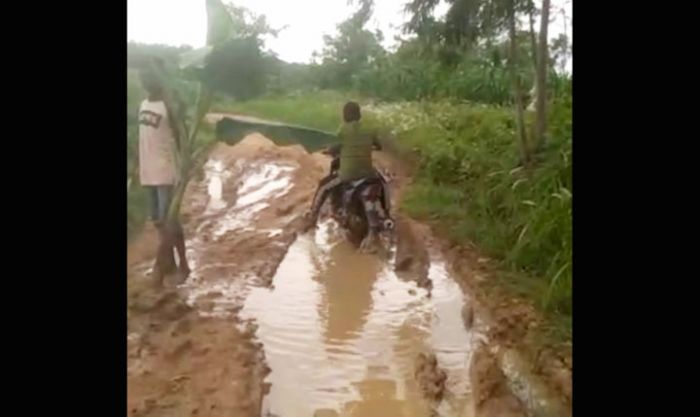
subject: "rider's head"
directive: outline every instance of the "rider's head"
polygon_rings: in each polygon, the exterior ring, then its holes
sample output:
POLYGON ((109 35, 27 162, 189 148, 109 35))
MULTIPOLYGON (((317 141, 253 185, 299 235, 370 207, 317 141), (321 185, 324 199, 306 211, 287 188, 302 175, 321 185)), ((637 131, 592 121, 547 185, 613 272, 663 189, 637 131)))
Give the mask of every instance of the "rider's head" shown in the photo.
POLYGON ((343 108, 343 120, 347 123, 357 121, 359 121, 361 117, 360 107, 358 103, 350 101, 345 104, 343 108))

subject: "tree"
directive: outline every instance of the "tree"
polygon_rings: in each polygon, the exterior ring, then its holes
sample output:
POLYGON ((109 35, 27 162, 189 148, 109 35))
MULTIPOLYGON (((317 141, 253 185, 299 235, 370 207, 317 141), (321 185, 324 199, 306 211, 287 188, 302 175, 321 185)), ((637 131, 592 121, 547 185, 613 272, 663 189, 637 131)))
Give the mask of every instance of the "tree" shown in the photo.
POLYGON ((527 166, 531 159, 525 125, 524 114, 524 107, 521 81, 516 66, 517 59, 516 14, 516 7, 515 0, 505 0, 507 13, 508 30, 510 41, 510 47, 508 64, 512 82, 516 116, 516 132, 520 146, 521 162, 527 166))
POLYGON ((410 19, 405 24, 403 28, 405 33, 413 33, 417 35, 419 39, 432 43, 431 41, 437 38, 444 29, 440 27, 438 32, 435 18, 431 15, 434 9, 441 0, 412 0, 404 6, 404 12, 411 15, 410 19))
POLYGON ((373 0, 360 0, 358 9, 347 19, 337 26, 338 33, 334 36, 324 36, 324 47, 322 52, 316 55, 322 60, 322 65, 326 71, 320 75, 324 81, 321 87, 335 87, 346 88, 350 86, 355 75, 370 64, 383 56, 384 50, 380 43, 383 39, 383 34, 379 31, 373 33, 365 28, 373 12, 373 0))
MULTIPOLYGON (((526 164, 530 162, 530 153, 525 125, 521 70, 518 51, 522 42, 517 26, 518 17, 524 13, 534 13, 534 8, 531 0, 447 0, 450 5, 445 20, 443 35, 447 44, 455 45, 463 49, 468 49, 478 44, 479 40, 484 39, 488 40, 487 45, 491 43, 491 39, 505 32, 508 36, 508 70, 510 74, 513 99, 515 107, 516 131, 522 162, 526 164)), ((424 30, 425 26, 429 21, 428 17, 438 2, 434 0, 414 0, 406 6, 406 10, 413 14, 407 26, 408 30, 413 31, 424 30)), ((534 30, 531 30, 526 38, 531 42, 534 55, 535 44, 532 38, 534 30)), ((530 66, 534 69, 535 65, 533 60, 530 66)))
POLYGON ((469 48, 480 38, 486 33, 488 29, 482 15, 484 8, 485 0, 448 0, 450 6, 445 17, 445 34, 446 40, 450 45, 463 46, 469 48))
POLYGON ((529 32, 531 44, 531 55, 533 62, 533 69, 537 72, 538 63, 537 56, 537 39, 535 29, 534 30, 536 8, 533 0, 529 0, 528 3, 529 32))
POLYGON ((135 42, 127 42, 127 68, 136 68, 143 67, 150 60, 154 58, 161 60, 168 66, 173 68, 177 67, 181 55, 193 49, 187 45, 177 47, 155 44, 143 44, 135 42))
POLYGON ((557 73, 561 73, 565 72, 566 65, 571 54, 571 47, 567 34, 561 34, 553 40, 550 49, 550 59, 552 67, 557 73))
POLYGON ((546 86, 547 80, 547 75, 549 67, 548 34, 549 16, 550 0, 542 0, 542 9, 537 58, 536 89, 537 93, 536 98, 536 119, 535 134, 538 147, 546 146, 547 110, 546 104, 547 94, 546 86))
POLYGON ((244 7, 237 6, 233 4, 224 4, 225 7, 231 19, 231 36, 235 38, 248 38, 252 37, 257 40, 261 49, 264 45, 264 37, 270 35, 276 37, 282 28, 272 28, 267 21, 266 16, 257 14, 244 7))

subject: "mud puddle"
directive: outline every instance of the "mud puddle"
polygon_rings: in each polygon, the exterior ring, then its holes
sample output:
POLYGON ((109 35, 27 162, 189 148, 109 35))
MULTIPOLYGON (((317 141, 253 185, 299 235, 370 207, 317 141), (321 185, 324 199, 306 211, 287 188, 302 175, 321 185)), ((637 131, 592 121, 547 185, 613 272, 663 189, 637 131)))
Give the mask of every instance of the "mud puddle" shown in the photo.
POLYGON ((463 416, 470 399, 468 366, 472 348, 478 335, 465 329, 461 313, 466 300, 458 284, 450 279, 438 254, 433 254, 429 276, 433 283, 432 297, 412 281, 399 279, 390 264, 380 261, 376 256, 360 254, 342 239, 331 221, 321 225, 316 235, 301 235, 290 247, 273 280, 274 288, 254 288, 247 297, 241 317, 255 320, 258 326, 257 336, 263 344, 267 362, 272 370, 268 380, 271 384, 270 392, 263 402, 263 414, 284 417, 307 416, 463 416), (439 367, 446 373, 444 401, 432 403, 426 399, 416 379, 416 360, 421 353, 435 353, 439 367))

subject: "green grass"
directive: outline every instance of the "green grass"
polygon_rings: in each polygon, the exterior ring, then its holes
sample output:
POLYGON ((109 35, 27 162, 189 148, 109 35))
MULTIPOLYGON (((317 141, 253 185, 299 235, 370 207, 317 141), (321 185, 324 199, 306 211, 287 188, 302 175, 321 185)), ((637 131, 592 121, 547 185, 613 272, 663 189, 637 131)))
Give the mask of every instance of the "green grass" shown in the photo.
POLYGON ((326 131, 335 132, 339 128, 342 106, 348 101, 353 100, 365 105, 368 101, 357 94, 329 91, 319 91, 314 93, 302 94, 292 94, 281 96, 268 96, 244 102, 238 102, 231 100, 221 100, 214 104, 211 112, 238 112, 257 117, 276 120, 326 131))
POLYGON ((281 97, 266 97, 244 102, 228 101, 223 101, 213 106, 213 111, 239 112, 252 116, 283 121, 288 123, 311 127, 327 131, 335 131, 338 127, 338 121, 343 100, 341 95, 333 93, 326 93, 312 96, 300 96, 292 95, 281 97))
POLYGON ((547 150, 539 155, 536 167, 529 171, 519 168, 512 109, 478 104, 444 101, 373 104, 367 99, 358 99, 349 94, 329 92, 318 92, 309 94, 270 97, 229 105, 222 109, 330 131, 339 125, 341 105, 350 98, 363 103, 363 119, 393 133, 402 149, 419 153, 419 163, 413 184, 407 189, 401 208, 413 217, 431 222, 454 242, 474 241, 486 254, 500 260, 502 272, 497 279, 498 284, 532 300, 550 319, 549 332, 559 340, 570 338, 572 269, 571 180, 571 99, 566 96, 553 105, 550 117, 551 143, 547 150))

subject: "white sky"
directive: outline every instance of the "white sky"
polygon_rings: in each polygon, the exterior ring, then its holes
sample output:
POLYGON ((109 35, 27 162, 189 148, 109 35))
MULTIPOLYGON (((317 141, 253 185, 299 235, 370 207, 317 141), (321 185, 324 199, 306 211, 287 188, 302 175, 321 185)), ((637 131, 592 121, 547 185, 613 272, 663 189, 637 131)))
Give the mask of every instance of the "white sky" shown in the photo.
MULTIPOLYGON (((323 48, 323 34, 334 34, 336 25, 348 17, 357 6, 347 6, 347 0, 224 0, 245 7, 256 13, 265 15, 272 27, 288 26, 276 39, 272 38, 267 41, 267 47, 278 54, 279 58, 289 62, 309 63, 313 52, 323 48)), ((127 39, 145 43, 157 43, 178 46, 185 44, 200 48, 205 43, 206 27, 205 0, 127 0, 127 39)), ((409 17, 403 14, 403 6, 409 0, 376 0, 370 28, 380 28, 385 36, 384 46, 390 48, 395 45, 394 36, 400 33, 400 27, 409 17)), ((550 26, 549 30, 551 39, 564 31, 563 19, 558 10, 564 6, 566 10, 568 35, 572 40, 571 21, 572 11, 571 0, 551 0, 556 19, 550 26)), ((436 10, 436 14, 444 14, 447 8, 444 0, 436 10)))

